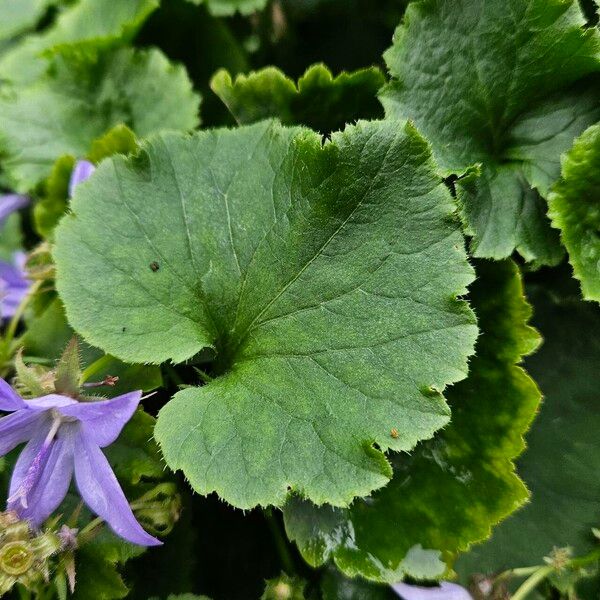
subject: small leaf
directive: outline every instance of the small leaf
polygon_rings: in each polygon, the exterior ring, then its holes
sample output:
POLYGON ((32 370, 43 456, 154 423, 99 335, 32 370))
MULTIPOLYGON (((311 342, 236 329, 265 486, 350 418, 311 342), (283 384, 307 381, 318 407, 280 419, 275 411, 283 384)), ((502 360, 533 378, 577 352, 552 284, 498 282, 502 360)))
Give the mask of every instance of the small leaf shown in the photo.
POLYGON ((570 151, 562 159, 562 179, 557 182, 548 199, 552 224, 561 231, 561 238, 569 253, 569 259, 573 267, 574 276, 581 282, 583 296, 587 299, 600 301, 600 124, 591 127, 578 138, 570 151))
POLYGON ((401 130, 395 122, 362 122, 335 135, 324 146, 315 132, 263 122, 233 130, 203 131, 189 137, 165 133, 144 144, 138 157, 106 160, 75 196, 72 213, 64 218, 56 232, 57 285, 72 325, 90 342, 123 359, 141 362, 184 361, 208 346, 215 349, 211 383, 183 390, 161 411, 155 433, 171 469, 182 469, 197 492, 214 492, 238 507, 283 503, 292 487, 316 501, 342 505, 387 483, 391 473, 384 450, 408 450, 448 422, 448 410, 441 392, 448 383, 464 378, 476 334, 474 317, 461 296, 472 277, 452 199, 431 161, 427 144, 409 124, 401 130), (393 426, 400 432, 396 439, 388 434, 393 426))
POLYGON ((47 75, 34 85, 5 93, 0 100, 0 145, 6 154, 3 165, 14 189, 28 190, 49 174, 54 163, 59 157, 66 154, 76 157, 86 156, 92 142, 118 124, 125 123, 138 135, 145 136, 161 129, 190 130, 197 126, 199 98, 192 92, 191 84, 183 67, 172 65, 161 52, 155 49, 135 50, 129 48, 106 53, 72 53, 58 57, 47 75), (163 93, 164 89, 170 90, 168 96, 163 93))
POLYGON ((24 387, 25 394, 21 394, 32 397, 39 397, 52 392, 44 386, 40 372, 33 368, 26 366, 23 360, 22 353, 22 349, 20 349, 15 358, 15 366, 17 381, 16 386, 21 393, 24 387))
POLYGON ((0 0, 0 40, 7 39, 22 33, 35 27, 49 7, 56 3, 58 0, 0 0))
POLYGON ((562 258, 558 237, 550 227, 542 197, 560 173, 559 155, 570 147, 574 138, 600 118, 599 83, 592 76, 600 71, 600 34, 595 27, 587 28, 577 0, 436 0, 423 0, 409 5, 403 22, 396 31, 393 46, 384 54, 393 80, 380 93, 387 116, 411 120, 431 143, 435 157, 447 175, 460 175, 476 163, 482 164, 482 180, 461 198, 467 232, 473 236, 472 252, 475 256, 502 259, 517 251, 527 260, 542 264, 555 264, 562 258))
POLYGON ((126 125, 120 124, 114 127, 103 136, 93 141, 90 150, 87 155, 88 159, 95 164, 108 157, 118 154, 128 155, 135 153, 138 149, 138 144, 135 134, 126 125))
MULTIPOLYGON (((54 23, 48 28, 38 34, 26 36, 0 56, 0 76, 4 79, 21 85, 31 83, 42 76, 47 67, 47 58, 58 52, 73 48, 104 49, 131 39, 147 18, 158 6, 159 0, 78 0, 74 5, 64 9, 54 23)), ((6 2, 21 5, 26 0, 5 0, 6 2)))
POLYGON ((40 185, 39 198, 34 206, 33 213, 35 227, 38 234, 44 238, 51 238, 54 228, 67 209, 69 192, 69 181, 76 159, 72 156, 66 155, 61 157, 55 162, 47 179, 40 185))
POLYGON ((367 119, 380 117, 382 112, 376 96, 379 89, 385 83, 385 77, 377 67, 358 70, 350 73, 343 72, 334 77, 326 66, 318 64, 310 67, 296 83, 275 67, 270 67, 245 75, 237 75, 234 81, 226 70, 218 71, 211 80, 211 88, 221 98, 239 124, 248 124, 270 117, 275 117, 285 124, 301 124, 325 133, 343 128, 346 123, 362 118, 367 119))
POLYGON ((387 487, 364 499, 357 499, 349 509, 322 507, 297 499, 290 501, 284 510, 286 530, 310 565, 317 566, 332 558, 344 574, 395 583, 407 575, 419 580, 440 578, 447 570, 440 557, 451 563, 453 557, 472 543, 488 537, 492 526, 520 506, 528 497, 527 490, 516 474, 512 460, 524 450, 523 435, 533 418, 540 400, 540 394, 534 383, 518 365, 523 355, 532 352, 539 342, 539 335, 526 324, 531 311, 524 299, 518 270, 511 261, 498 263, 478 262, 477 267, 478 278, 472 287, 471 296, 481 329, 476 356, 471 359, 469 377, 447 391, 453 415, 450 425, 433 439, 418 446, 410 456, 397 454, 392 457, 394 477, 387 487))

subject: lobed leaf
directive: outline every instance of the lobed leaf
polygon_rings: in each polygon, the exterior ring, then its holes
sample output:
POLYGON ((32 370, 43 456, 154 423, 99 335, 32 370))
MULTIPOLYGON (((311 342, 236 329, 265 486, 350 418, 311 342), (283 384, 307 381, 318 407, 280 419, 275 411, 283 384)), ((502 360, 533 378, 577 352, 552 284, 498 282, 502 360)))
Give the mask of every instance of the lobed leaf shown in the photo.
POLYGON ((211 87, 227 107, 239 124, 249 124, 270 117, 278 118, 282 123, 304 125, 325 133, 343 128, 345 124, 360 119, 379 118, 381 109, 376 97, 377 92, 385 82, 384 74, 376 67, 362 69, 349 73, 343 72, 334 77, 326 65, 318 64, 310 67, 296 83, 275 67, 270 67, 245 75, 237 75, 234 80, 226 70, 221 70, 214 75, 211 81, 211 87))
MULTIPOLYGON (((31 83, 43 75, 47 67, 47 58, 59 51, 75 47, 93 49, 107 48, 130 40, 148 17, 159 6, 159 0, 78 0, 74 5, 65 9, 51 26, 40 33, 27 36, 0 56, 0 76, 4 79, 20 85, 31 83)), ((25 0, 6 0, 20 6, 25 0)), ((44 0, 37 0, 38 4, 44 0)))
POLYGON ((411 126, 388 122, 361 123, 335 135, 324 145, 314 132, 268 122, 236 129, 200 132, 191 137, 172 134, 156 135, 133 160, 117 157, 103 163, 87 183, 78 188, 72 204, 73 214, 64 218, 56 232, 57 285, 71 324, 91 343, 127 361, 185 361, 207 347, 215 352, 212 370, 216 378, 206 386, 184 389, 161 411, 155 432, 170 468, 183 470, 197 492, 214 492, 238 507, 283 503, 291 488, 316 501, 341 505, 386 483, 392 473, 383 453, 387 449, 408 450, 448 422, 448 410, 441 392, 448 383, 464 378, 476 334, 474 318, 466 303, 457 299, 472 279, 452 199, 432 163, 428 146, 411 126))
POLYGON ((466 582, 471 573, 493 574, 510 567, 544 564, 543 559, 557 547, 571 547, 575 557, 598 549, 598 541, 590 531, 597 526, 600 507, 600 480, 590 475, 600 470, 600 453, 597 442, 597 433, 600 422, 597 389, 598 362, 600 358, 600 312, 597 305, 581 302, 577 298, 566 296, 555 284, 546 289, 532 286, 531 294, 535 309, 534 323, 544 333, 545 341, 540 351, 527 360, 527 367, 540 386, 545 398, 539 415, 527 437, 527 449, 518 462, 518 471, 531 491, 531 502, 497 527, 490 541, 474 547, 458 561, 456 569, 466 582))
POLYGON ((403 24, 397 29, 393 44, 385 56, 393 80, 382 91, 381 98, 388 116, 411 119, 432 144, 434 155, 446 174, 462 174, 474 164, 482 164, 482 180, 470 182, 468 193, 462 195, 463 213, 468 233, 473 236, 472 249, 475 256, 500 259, 511 255, 515 248, 526 260, 544 264, 556 264, 561 258, 558 236, 549 226, 544 204, 538 193, 545 195, 550 185, 559 175, 559 158, 581 131, 600 118, 600 98, 597 75, 600 70, 600 35, 595 28, 584 29, 585 21, 576 0, 423 0, 409 5, 403 24))
POLYGON ((138 135, 145 136, 161 129, 192 130, 198 123, 199 97, 192 91, 191 84, 183 67, 171 64, 161 52, 155 49, 145 50, 123 49, 106 53, 70 53, 55 60, 54 67, 43 79, 31 86, 12 92, 7 92, 0 99, 0 145, 5 155, 2 164, 14 189, 27 191, 47 175, 58 157, 67 154, 79 157, 86 155, 92 142, 117 124, 125 123, 138 135))
POLYGON ((471 298, 478 317, 481 333, 467 379, 448 389, 447 395, 452 411, 452 423, 432 440, 419 445, 410 457, 403 455, 393 455, 394 477, 388 486, 367 498, 355 500, 351 508, 318 507, 298 497, 289 501, 284 510, 287 532, 310 565, 317 566, 331 559, 345 574, 394 583, 406 576, 421 580, 440 578, 447 569, 440 556, 450 565, 454 556, 474 542, 488 537, 492 526, 520 506, 528 497, 527 490, 516 474, 512 460, 524 450, 523 434, 529 426, 540 401, 540 394, 535 384, 518 364, 524 355, 534 350, 540 337, 526 324, 531 312, 524 298, 518 270, 511 261, 498 263, 478 262, 477 267, 478 278, 471 288, 471 298))

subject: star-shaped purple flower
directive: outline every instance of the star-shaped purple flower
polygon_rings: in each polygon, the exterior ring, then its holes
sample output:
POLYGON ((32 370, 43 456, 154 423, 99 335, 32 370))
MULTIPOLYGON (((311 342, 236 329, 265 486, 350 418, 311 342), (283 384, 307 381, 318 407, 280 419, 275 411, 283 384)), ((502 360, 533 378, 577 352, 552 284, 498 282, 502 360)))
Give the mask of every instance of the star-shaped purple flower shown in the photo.
POLYGON ((31 285, 24 268, 26 259, 26 255, 22 252, 16 252, 13 256, 13 264, 0 260, 0 317, 3 319, 12 317, 27 294, 31 285))
POLYGON ((82 498, 92 511, 103 519, 117 535, 132 543, 145 546, 157 545, 162 543, 147 533, 137 521, 121 488, 106 458, 100 449, 113 443, 138 406, 142 391, 131 392, 106 401, 90 402, 79 402, 67 396, 52 394, 29 400, 21 399, 4 379, 0 379, 0 410, 13 413, 0 419, 0 456, 4 455, 21 443, 28 442, 21 453, 14 468, 9 491, 8 510, 15 510, 22 519, 28 520, 35 526, 40 526, 62 502, 66 495, 73 475, 82 498))

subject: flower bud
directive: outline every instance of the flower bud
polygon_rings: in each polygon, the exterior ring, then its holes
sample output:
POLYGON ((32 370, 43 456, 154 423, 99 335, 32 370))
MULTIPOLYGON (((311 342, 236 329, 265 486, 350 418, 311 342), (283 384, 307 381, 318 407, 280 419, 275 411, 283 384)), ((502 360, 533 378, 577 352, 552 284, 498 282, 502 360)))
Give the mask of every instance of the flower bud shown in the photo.
POLYGON ((175 524, 179 519, 181 511, 181 499, 176 487, 173 483, 168 482, 158 485, 131 505, 136 517, 145 529, 154 535, 164 536, 169 534, 172 530, 175 524))
POLYGON ((265 590, 260 600, 304 600, 304 590, 306 582, 298 578, 290 577, 283 572, 279 577, 267 581, 265 590))

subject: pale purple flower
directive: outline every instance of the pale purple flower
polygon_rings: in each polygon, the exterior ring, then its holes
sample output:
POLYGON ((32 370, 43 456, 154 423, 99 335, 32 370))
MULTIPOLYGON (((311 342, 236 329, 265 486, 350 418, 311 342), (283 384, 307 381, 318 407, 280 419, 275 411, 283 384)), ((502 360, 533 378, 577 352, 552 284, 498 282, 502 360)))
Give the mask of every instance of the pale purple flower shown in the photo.
POLYGON ((441 582, 439 586, 431 587, 427 587, 415 585, 411 585, 404 583, 399 583, 392 585, 392 589, 396 592, 398 596, 404 600, 472 600, 472 597, 467 590, 458 584, 447 582, 441 582))
POLYGON ((92 163, 86 160, 78 160, 76 163, 71 174, 69 185, 69 196, 73 197, 75 189, 78 185, 88 179, 97 168, 92 163))
POLYGON ((24 268, 26 259, 26 255, 22 252, 16 252, 13 256, 13 263, 0 261, 0 316, 2 319, 11 318, 15 313, 18 307, 27 294, 31 285, 24 268))
POLYGON ((142 391, 131 392, 109 400, 94 402, 79 402, 67 396, 52 394, 29 400, 21 399, 4 379, 0 379, 0 410, 11 414, 0 419, 0 456, 4 455, 23 442, 28 442, 22 451, 14 468, 10 485, 7 509, 16 511, 20 517, 38 527, 56 510, 66 496, 73 474, 81 497, 91 510, 105 521, 117 535, 132 543, 145 546, 157 545, 161 542, 147 533, 137 521, 121 488, 106 458, 100 449, 113 443, 138 406, 142 391))
POLYGON ((26 196, 18 194, 5 194, 0 196, 0 225, 4 222, 9 215, 18 210, 26 206, 29 202, 29 198, 26 196))

